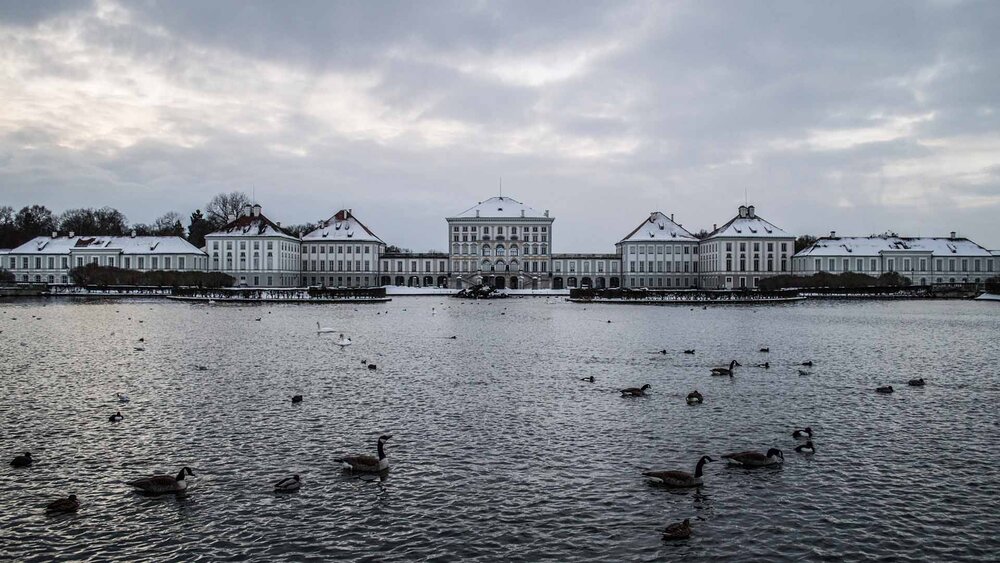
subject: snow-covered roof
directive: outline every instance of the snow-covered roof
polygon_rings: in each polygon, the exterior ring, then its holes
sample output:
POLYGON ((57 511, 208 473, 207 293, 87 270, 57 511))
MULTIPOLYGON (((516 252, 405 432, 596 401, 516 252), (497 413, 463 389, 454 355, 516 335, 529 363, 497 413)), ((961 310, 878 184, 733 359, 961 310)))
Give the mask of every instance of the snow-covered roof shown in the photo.
POLYGON ((925 237, 902 237, 888 234, 868 237, 824 237, 819 239, 811 246, 797 253, 795 257, 816 256, 878 256, 884 253, 915 252, 931 253, 934 257, 955 256, 991 256, 990 252, 967 238, 925 237))
POLYGON ((248 206, 242 214, 218 230, 206 236, 249 237, 266 237, 273 236, 298 240, 298 238, 282 228, 262 214, 260 205, 248 206))
POLYGON ((303 242, 314 242, 333 241, 342 242, 346 241, 359 242, 376 242, 384 244, 382 240, 354 216, 351 210, 340 210, 329 219, 323 222, 320 227, 312 231, 303 237, 303 242))
POLYGON ((119 252, 125 254, 205 254, 201 250, 180 237, 174 236, 61 236, 55 237, 39 236, 10 251, 17 254, 66 254, 74 252, 99 251, 119 252))
POLYGON ((619 243, 630 242, 664 241, 677 242, 698 242, 697 238, 663 213, 657 211, 651 213, 649 217, 641 223, 631 232, 622 239, 619 243))
POLYGON ((727 223, 713 231, 705 240, 726 237, 761 238, 794 238, 794 236, 756 215, 754 206, 740 206, 738 215, 727 223))
POLYGON ((451 218, 523 218, 547 218, 547 213, 540 212, 512 198, 505 196, 494 196, 478 204, 451 218))

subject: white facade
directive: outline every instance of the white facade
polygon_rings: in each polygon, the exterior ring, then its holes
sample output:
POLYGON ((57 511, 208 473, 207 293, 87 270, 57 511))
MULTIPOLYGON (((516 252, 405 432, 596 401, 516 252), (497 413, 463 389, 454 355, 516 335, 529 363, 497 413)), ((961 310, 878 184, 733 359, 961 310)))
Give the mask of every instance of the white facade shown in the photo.
POLYGON ((296 287, 300 279, 301 241, 263 215, 260 205, 247 205, 241 215, 233 219, 220 229, 206 236, 206 249, 209 261, 208 270, 223 272, 233 277, 238 285, 254 287, 296 287))
POLYGON ((532 288, 545 289, 551 287, 551 254, 553 218, 549 216, 549 211, 539 212, 509 197, 499 196, 490 198, 455 216, 447 218, 452 287, 460 288, 486 282, 498 288, 532 288))
POLYGON ((839 274, 848 272, 865 274, 875 277, 891 272, 896 272, 905 277, 913 284, 924 285, 966 283, 980 283, 997 274, 998 268, 995 257, 990 251, 967 239, 956 237, 954 232, 948 237, 902 237, 888 233, 879 236, 859 237, 837 237, 835 232, 796 254, 793 259, 796 275, 808 276, 821 272, 839 274))
POLYGON ((386 248, 385 243, 373 232, 353 215, 351 209, 342 209, 320 224, 318 228, 303 236, 301 240, 301 284, 305 286, 349 287, 371 287, 379 285, 379 275, 380 259, 386 248))
POLYGON ((624 287, 658 289, 694 288, 699 287, 699 240, 669 217, 659 211, 654 211, 630 233, 616 244, 622 262, 623 282, 624 287))
POLYGON ((416 287, 441 287, 445 288, 449 286, 449 257, 443 253, 385 253, 381 258, 379 284, 385 286, 390 285, 416 287))
POLYGON ((622 257, 618 254, 595 254, 584 253, 580 254, 552 254, 552 260, 553 278, 552 289, 591 288, 599 289, 620 287, 622 278, 621 269, 622 257))
POLYGON ((3 257, 3 266, 14 274, 18 283, 70 284, 69 270, 92 263, 100 265, 140 271, 203 271, 209 267, 205 253, 178 236, 79 236, 74 233, 63 236, 53 232, 51 237, 42 236, 37 237, 11 250, 3 257))
POLYGON ((699 259, 702 287, 709 289, 725 289, 756 288, 760 279, 773 276, 791 274, 795 237, 756 215, 755 206, 740 206, 738 215, 721 227, 714 229, 699 245, 699 259))

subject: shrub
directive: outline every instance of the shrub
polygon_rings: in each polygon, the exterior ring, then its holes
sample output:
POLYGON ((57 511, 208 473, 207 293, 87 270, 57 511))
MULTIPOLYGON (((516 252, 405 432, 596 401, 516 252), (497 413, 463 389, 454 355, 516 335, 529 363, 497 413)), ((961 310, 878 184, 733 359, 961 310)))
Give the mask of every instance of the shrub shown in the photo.
POLYGON ((0 284, 11 284, 15 283, 16 279, 15 275, 8 270, 0 268, 0 284))
POLYGON ((160 270, 143 272, 107 266, 100 266, 92 263, 70 270, 70 276, 76 286, 146 286, 169 287, 189 286, 210 288, 229 287, 235 283, 235 279, 229 275, 219 272, 183 271, 166 271, 160 270))
POLYGON ((793 288, 852 288, 875 287, 904 287, 910 285, 910 281, 895 271, 883 274, 877 278, 865 274, 849 272, 838 274, 820 272, 810 276, 781 275, 759 280, 758 287, 763 290, 771 290, 793 288))

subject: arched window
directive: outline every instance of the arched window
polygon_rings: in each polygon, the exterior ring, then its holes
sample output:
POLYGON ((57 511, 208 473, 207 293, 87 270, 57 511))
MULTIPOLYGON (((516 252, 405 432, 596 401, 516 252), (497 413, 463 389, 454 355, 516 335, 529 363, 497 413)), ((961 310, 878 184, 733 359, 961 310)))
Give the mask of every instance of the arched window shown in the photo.
POLYGON ((489 245, 485 244, 482 247, 482 256, 491 256, 491 250, 489 245))
POLYGON ((461 247, 461 254, 468 254, 469 250, 469 248, 467 244, 462 244, 461 247))
POLYGON ((495 248, 496 256, 504 256, 505 254, 505 249, 504 245, 500 244, 497 244, 495 248))
POLYGON ((470 254, 475 255, 479 254, 478 253, 478 248, 477 244, 473 243, 470 246, 470 254))
POLYGON ((461 252, 461 248, 459 244, 454 244, 453 247, 452 253, 455 254, 460 254, 461 252))
POLYGON ((516 245, 512 245, 509 250, 510 250, 509 255, 512 256, 518 256, 518 248, 516 245))

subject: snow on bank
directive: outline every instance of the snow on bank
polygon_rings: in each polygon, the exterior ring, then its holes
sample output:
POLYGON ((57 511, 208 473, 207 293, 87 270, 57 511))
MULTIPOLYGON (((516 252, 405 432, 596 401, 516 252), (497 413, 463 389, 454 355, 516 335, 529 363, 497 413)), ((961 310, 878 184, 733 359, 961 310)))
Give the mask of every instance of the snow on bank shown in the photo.
POLYGON ((976 300, 993 301, 1000 301, 1000 295, 988 293, 984 293, 977 297, 976 300))

